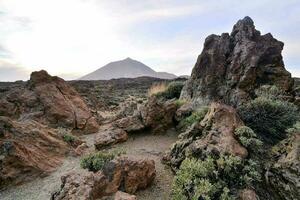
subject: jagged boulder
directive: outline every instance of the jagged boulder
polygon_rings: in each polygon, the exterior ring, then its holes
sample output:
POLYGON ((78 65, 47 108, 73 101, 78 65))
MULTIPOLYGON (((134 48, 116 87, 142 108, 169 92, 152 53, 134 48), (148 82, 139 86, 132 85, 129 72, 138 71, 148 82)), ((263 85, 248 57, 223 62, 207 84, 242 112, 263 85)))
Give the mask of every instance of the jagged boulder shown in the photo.
POLYGON ((61 189, 52 195, 52 200, 59 200, 76 199, 81 200, 91 199, 91 200, 113 195, 119 190, 132 194, 133 193, 140 189, 144 189, 152 183, 154 179, 156 174, 155 169, 155 164, 153 160, 139 160, 123 157, 114 160, 108 163, 104 166, 103 170, 95 173, 92 172, 78 173, 73 172, 62 177, 62 182, 61 189))
POLYGON ((169 153, 164 157, 164 161, 168 162, 174 169, 178 168, 183 160, 189 155, 193 155, 200 158, 213 154, 229 154, 243 158, 247 157, 248 153, 247 149, 242 146, 236 139, 234 135, 235 129, 243 125, 243 123, 237 114, 233 107, 218 103, 212 103, 209 110, 204 119, 200 122, 194 124, 185 132, 179 135, 179 139, 172 147, 169 153))
POLYGON ((1 98, 0 105, 8 109, 4 110, 11 112, 8 114, 0 111, 0 113, 13 118, 21 120, 28 119, 33 119, 47 125, 54 127, 62 127, 71 128, 75 131, 79 131, 83 133, 92 133, 98 131, 98 125, 83 100, 78 93, 61 78, 49 75, 46 71, 42 70, 42 71, 32 73, 30 79, 25 87, 12 90, 5 96, 1 98))
POLYGON ((181 94, 181 99, 192 101, 196 105, 206 105, 213 101, 220 101, 235 106, 251 98, 254 94, 254 90, 264 84, 275 85, 287 92, 291 91, 293 86, 293 80, 290 73, 285 70, 281 54, 284 44, 274 38, 270 33, 263 35, 256 29, 252 20, 249 16, 243 19, 238 21, 234 26, 231 34, 224 33, 220 36, 216 35, 210 35, 205 40, 203 51, 199 56, 193 70, 190 78, 186 83, 181 94))
POLYGON ((55 131, 56 130, 47 127, 35 121, 18 122, 6 117, 0 117, 0 187, 7 186, 10 184, 19 184, 25 181, 32 180, 38 176, 47 174, 55 170, 62 162, 62 160, 66 153, 70 150, 68 146, 55 131))

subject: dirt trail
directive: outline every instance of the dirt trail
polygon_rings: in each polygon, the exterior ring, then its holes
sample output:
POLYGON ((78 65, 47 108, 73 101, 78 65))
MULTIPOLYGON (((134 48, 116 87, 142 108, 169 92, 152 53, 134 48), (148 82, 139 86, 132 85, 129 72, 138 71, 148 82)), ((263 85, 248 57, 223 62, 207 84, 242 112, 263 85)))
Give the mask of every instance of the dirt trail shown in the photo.
POLYGON ((170 168, 166 166, 161 163, 161 158, 163 154, 177 139, 177 134, 174 130, 170 130, 163 135, 139 134, 131 136, 127 142, 117 145, 113 149, 120 149, 125 151, 127 156, 132 156, 136 158, 147 158, 155 160, 156 174, 156 178, 152 186, 144 190, 138 191, 136 195, 139 200, 168 200, 170 195, 171 188, 173 177, 174 176, 170 168))
MULTIPOLYGON (((160 162, 161 157, 165 151, 169 148, 170 145, 176 141, 177 135, 175 131, 170 130, 163 135, 152 135, 144 133, 141 134, 131 135, 125 143, 115 145, 112 149, 121 149, 125 151, 125 156, 139 158, 147 158, 155 160, 157 174, 156 179, 151 187, 148 188, 137 193, 138 200, 167 200, 170 192, 173 176, 171 170, 160 162)), ((17 186, 15 186, 7 190, 0 192, 0 200, 49 200, 52 192, 59 189, 61 183, 60 178, 63 175, 72 171, 83 171, 80 167, 80 157, 71 157, 66 158, 62 166, 60 167, 54 172, 48 176, 43 178, 38 178, 33 181, 17 186)), ((86 141, 90 148, 94 148, 93 143, 94 134, 90 135, 84 136, 82 139, 86 141)))

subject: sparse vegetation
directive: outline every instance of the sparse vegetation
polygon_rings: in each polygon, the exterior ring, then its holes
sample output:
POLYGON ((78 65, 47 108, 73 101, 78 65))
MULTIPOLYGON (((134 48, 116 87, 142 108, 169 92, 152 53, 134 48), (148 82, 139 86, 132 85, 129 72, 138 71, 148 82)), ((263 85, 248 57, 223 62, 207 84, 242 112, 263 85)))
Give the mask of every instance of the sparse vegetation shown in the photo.
POLYGON ((77 138, 74 136, 70 134, 65 134, 62 136, 64 141, 68 143, 70 143, 70 144, 75 142, 77 138))
POLYGON ((233 192, 229 189, 253 185, 256 183, 261 181, 261 173, 259 170, 259 165, 252 160, 243 160, 238 157, 221 155, 219 158, 208 157, 204 160, 199 160, 195 158, 186 158, 182 163, 174 179, 172 190, 172 196, 174 200, 205 199, 221 199, 225 200, 234 199, 233 192))
POLYGON ((96 172, 97 171, 102 170, 105 165, 106 164, 110 161, 114 159, 116 155, 115 153, 105 152, 95 152, 97 153, 92 153, 82 158, 80 164, 82 168, 87 169, 90 171, 96 172))
POLYGON ((67 143, 71 145, 75 145, 79 140, 79 138, 71 134, 70 130, 63 128, 58 128, 58 132, 61 136, 63 140, 67 143))
POLYGON ((263 144, 261 140, 260 141, 254 131, 250 128, 246 126, 240 126, 242 127, 238 127, 235 131, 235 134, 238 138, 241 144, 249 150, 253 151, 254 152, 258 152, 263 144))
POLYGON ((202 120, 205 116, 208 111, 208 107, 204 106, 205 107, 202 107, 196 111, 195 111, 189 116, 180 121, 178 126, 180 129, 184 129, 187 128, 193 124, 202 120))
POLYGON ((295 105, 286 101, 280 100, 279 96, 284 93, 274 86, 270 87, 272 88, 267 89, 263 87, 257 91, 258 97, 243 105, 238 109, 241 117, 244 122, 251 128, 261 137, 265 140, 269 142, 273 142, 277 140, 285 138, 285 130, 294 124, 299 118, 299 113, 295 105))

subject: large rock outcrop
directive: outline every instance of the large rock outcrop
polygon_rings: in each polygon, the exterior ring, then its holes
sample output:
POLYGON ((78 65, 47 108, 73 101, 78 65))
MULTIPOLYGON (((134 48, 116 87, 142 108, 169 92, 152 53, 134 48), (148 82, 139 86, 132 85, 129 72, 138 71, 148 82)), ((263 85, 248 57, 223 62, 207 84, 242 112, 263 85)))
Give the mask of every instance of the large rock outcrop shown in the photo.
POLYGON ((52 200, 66 200, 73 199, 84 200, 88 199, 92 200, 101 198, 102 197, 114 195, 119 190, 132 194, 140 189, 144 189, 152 183, 154 179, 156 174, 155 169, 155 164, 153 160, 139 160, 123 157, 112 161, 108 163, 104 166, 103 170, 95 173, 91 172, 81 173, 71 173, 66 175, 61 178, 62 182, 61 189, 57 192, 52 195, 52 200))
POLYGON ((205 158, 205 156, 210 155, 228 154, 245 158, 248 156, 248 152, 236 139, 234 135, 235 129, 243 125, 243 123, 237 114, 233 107, 218 103, 212 103, 208 112, 205 117, 201 122, 195 123, 185 132, 179 135, 179 139, 172 147, 169 153, 164 157, 164 161, 168 162, 174 169, 177 169, 185 158, 190 155, 193 155, 199 158, 205 158))
POLYGON ((55 170, 62 162, 62 160, 66 153, 70 150, 68 146, 56 132, 54 129, 49 128, 34 121, 17 122, 7 117, 0 117, 0 187, 7 186, 10 184, 19 184, 25 181, 31 180, 40 175, 45 175, 55 170))
POLYGON ((234 26, 231 34, 224 33, 220 36, 216 35, 210 35, 205 40, 203 51, 199 56, 193 70, 190 78, 184 87, 181 94, 181 99, 191 100, 195 104, 205 105, 213 101, 220 101, 235 106, 252 97, 255 89, 264 84, 275 85, 287 92, 292 91, 293 81, 290 73, 285 70, 281 54, 284 44, 274 38, 270 33, 263 35, 256 29, 252 20, 249 16, 243 19, 238 21, 234 26))
POLYGON ((47 125, 54 127, 61 127, 70 128, 75 131, 79 131, 83 133, 92 133, 98 131, 98 125, 90 112, 88 107, 78 93, 61 78, 51 76, 44 70, 37 72, 33 72, 26 86, 11 90, 0 99, 0 107, 4 106, 5 109, 0 109, 0 115, 8 116, 18 120, 33 119, 47 125))

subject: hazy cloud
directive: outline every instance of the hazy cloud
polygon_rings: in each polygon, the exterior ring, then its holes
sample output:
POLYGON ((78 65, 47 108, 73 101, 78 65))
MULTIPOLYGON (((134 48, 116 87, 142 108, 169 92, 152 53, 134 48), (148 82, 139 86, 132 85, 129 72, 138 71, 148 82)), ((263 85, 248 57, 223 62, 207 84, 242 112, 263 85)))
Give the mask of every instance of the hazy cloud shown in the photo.
POLYGON ((27 71, 21 66, 17 64, 12 63, 8 61, 2 60, 0 58, 0 81, 7 81, 24 80, 28 80, 30 72, 27 71))

